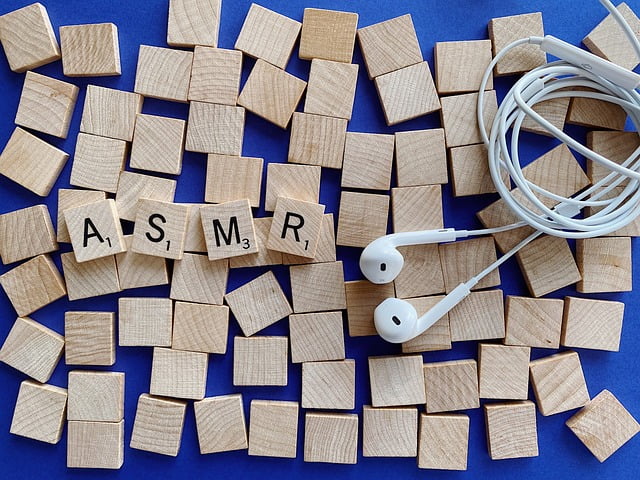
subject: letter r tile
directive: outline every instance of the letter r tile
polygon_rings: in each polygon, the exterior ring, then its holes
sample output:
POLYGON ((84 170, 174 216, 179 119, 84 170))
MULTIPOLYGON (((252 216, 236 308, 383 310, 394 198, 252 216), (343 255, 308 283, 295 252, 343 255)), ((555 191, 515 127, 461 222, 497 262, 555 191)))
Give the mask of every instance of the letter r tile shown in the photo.
POLYGON ((278 197, 267 244, 268 249, 309 258, 315 257, 325 209, 325 205, 282 197, 278 197))

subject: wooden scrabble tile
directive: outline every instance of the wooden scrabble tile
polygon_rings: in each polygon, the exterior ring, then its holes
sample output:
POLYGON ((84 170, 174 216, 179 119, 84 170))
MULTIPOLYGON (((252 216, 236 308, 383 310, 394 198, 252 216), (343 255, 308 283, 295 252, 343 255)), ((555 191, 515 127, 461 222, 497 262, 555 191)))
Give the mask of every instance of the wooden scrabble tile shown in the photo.
POLYGON ((132 448, 175 457, 179 454, 187 402, 178 400, 156 397, 146 394, 141 394, 138 401, 134 424, 130 444, 132 448))
POLYGON ((427 186, 401 187, 392 189, 391 202, 394 233, 401 232, 436 229, 440 229, 444 227, 441 186, 439 185, 429 185, 427 186))
POLYGON ((250 7, 237 40, 234 48, 251 57, 263 60, 281 69, 285 69, 293 50, 301 28, 301 23, 257 4, 253 3, 250 7))
POLYGON ((193 52, 145 45, 140 45, 134 91, 142 96, 180 102, 187 102, 193 59, 193 52))
POLYGON ((42 383, 47 382, 51 376, 61 357, 65 341, 63 336, 29 318, 17 318, 13 325, 0 350, 0 360, 10 366, 42 383))
POLYGON ((568 420, 566 424, 578 438, 594 455, 600 462, 604 462, 608 458, 640 431, 640 425, 613 394, 607 390, 603 390, 595 397, 581 410, 568 420))
POLYGON ((467 467, 469 431, 470 420, 468 416, 463 414, 446 414, 432 415, 420 414, 420 428, 418 462, 418 468, 425 469, 452 470, 465 471, 467 467))
POLYGON ((232 268, 279 265, 283 264, 283 256, 282 252, 267 249, 267 243, 273 219, 268 216, 263 218, 255 218, 253 221, 256 238, 256 242, 258 246, 258 252, 256 253, 232 257, 229 260, 229 267, 232 268))
POLYGON ((186 123, 184 120, 158 116, 141 114, 137 116, 131 153, 130 164, 131 168, 139 169, 174 175, 179 175, 182 170, 182 161, 186 123))
POLYGON ((184 246, 190 206, 188 205, 171 203, 145 199, 139 199, 137 211, 132 244, 131 248, 133 252, 147 255, 155 256, 177 260, 181 260, 184 254, 184 246))
POLYGON ((0 36, 2 40, 2 45, 10 67, 15 72, 22 72, 33 69, 60 59, 60 50, 46 9, 41 3, 35 3, 0 16, 0 36), (25 42, 26 37, 29 41, 25 42))
POLYGON ((322 221, 316 254, 313 258, 309 258, 290 254, 282 254, 282 263, 286 265, 292 265, 316 263, 336 262, 336 255, 335 226, 332 213, 324 214, 322 221))
POLYGON ((364 405, 363 410, 363 457, 417 457, 418 437, 418 412, 416 408, 374 408, 364 405))
POLYGON ((422 62, 423 58, 414 25, 410 14, 407 14, 359 29, 357 33, 359 42, 370 79, 422 62))
POLYGON ((369 373, 371 389, 372 406, 377 407, 425 404, 425 380, 422 369, 423 365, 421 355, 412 355, 409 356, 369 357, 369 373))
POLYGON ((190 102, 189 115, 187 126, 185 150, 203 153, 213 153, 239 156, 241 153, 244 133, 245 109, 241 107, 195 102, 190 102))
POLYGON ((350 120, 354 102, 359 65, 355 64, 345 63, 319 59, 312 59, 304 110, 305 113, 322 115, 350 120))
MULTIPOLYGON (((486 147, 482 144, 450 148, 450 166, 452 179, 453 193, 457 197, 490 193, 496 193, 496 188, 490 173, 488 163, 488 155, 486 147)), ((509 177, 504 174, 505 180, 509 177)))
POLYGON ((238 336, 234 338, 234 353, 233 382, 234 386, 263 386, 267 385, 280 386, 286 386, 288 381, 287 374, 288 343, 287 337, 259 336, 248 338, 238 336))
POLYGON ((194 352, 175 350, 168 348, 159 348, 154 348, 151 376, 150 394, 154 395, 178 398, 199 400, 204 398, 205 394, 208 364, 208 354, 200 352, 194 352))
POLYGON ((92 24, 65 26, 60 27, 60 41, 62 57, 64 76, 75 77, 113 76, 122 74, 121 67, 118 34, 118 27, 112 23, 102 23, 100 24, 92 24))
MULTIPOLYGON (((621 164, 640 146, 640 138, 633 132, 603 131, 592 131, 587 133, 587 146, 595 152, 614 162, 621 164)), ((593 184, 602 180, 611 172, 608 168, 597 163, 591 160, 587 159, 587 173, 593 184)), ((605 185, 611 184, 611 181, 606 181, 605 185)), ((625 181, 620 185, 626 185, 625 181)))
POLYGON ((66 253, 61 255, 62 265, 69 298, 71 301, 88 298, 96 297, 120 292, 121 290, 115 257, 113 255, 80 263, 78 263, 73 253, 66 253))
POLYGON ((358 20, 358 14, 356 13, 310 8, 305 8, 303 19, 299 50, 299 58, 306 60, 317 58, 339 62, 351 63, 352 59, 358 20))
POLYGON ((117 191, 119 179, 122 171, 124 170, 128 147, 125 141, 87 134, 79 133, 77 140, 71 175, 70 184, 74 186, 98 190, 113 193, 117 191))
POLYGON ((616 130, 620 131, 624 130, 627 114, 620 106, 599 100, 595 99, 575 97, 571 100, 566 120, 566 123, 594 128, 616 130))
POLYGON ((204 234, 206 240, 209 260, 216 260, 258 252, 258 246, 256 240, 250 204, 248 199, 227 202, 222 204, 201 207, 200 212, 204 234))
POLYGON ((167 202, 173 202, 177 183, 176 181, 164 178, 141 174, 127 171, 123 171, 120 176, 115 200, 119 217, 123 220, 135 221, 139 199, 146 199, 167 202))
POLYGON ((295 313, 304 313, 347 309, 345 290, 343 266, 342 261, 294 266, 290 268, 293 309, 295 313))
POLYGON ((477 364, 475 360, 469 359, 443 362, 425 363, 423 369, 426 398, 426 413, 434 413, 479 408, 477 364), (456 388, 450 388, 453 384, 456 388))
MULTIPOLYGON (((478 97, 478 93, 468 93, 466 94, 448 96, 441 99, 442 104, 441 119, 445 131, 446 147, 455 147, 482 143, 476 115, 478 97)), ((489 131, 497 111, 497 98, 494 90, 484 91, 485 110, 484 114, 485 128, 489 131)))
POLYGON ((342 313, 335 310, 335 312, 328 312, 290 315, 289 322, 292 363, 312 362, 334 360, 341 360, 345 358, 345 348, 342 313))
POLYGON ((102 191, 81 190, 67 189, 58 189, 58 205, 57 228, 57 241, 61 243, 70 243, 70 238, 67 226, 64 217, 64 211, 71 208, 92 203, 106 199, 106 193, 102 191))
MULTIPOLYGON (((535 36, 544 37, 544 31, 542 14, 538 12, 495 18, 491 19, 488 25, 489 37, 492 41, 494 56, 511 43, 525 37, 535 36)), ((515 74, 527 72, 546 63, 546 54, 535 45, 524 44, 514 48, 499 61, 494 69, 494 74, 498 76, 515 74)))
POLYGON ((342 246, 348 246, 364 248, 375 239, 386 234, 388 218, 390 197, 386 195, 342 191, 340 200, 336 244, 342 246))
POLYGON ((393 283, 387 284, 374 284, 366 280, 353 281, 345 282, 345 288, 349 334, 352 337, 377 335, 374 323, 373 314, 376 307, 384 300, 395 295, 393 283))
POLYGON ((309 409, 327 409, 350 410, 355 409, 355 361, 351 359, 336 361, 307 362, 302 364, 302 407, 309 409))
POLYGON ((251 112, 282 128, 286 128, 292 115, 296 108, 306 87, 306 82, 280 69, 259 58, 255 64, 238 98, 238 104, 244 107, 251 112))
POLYGON ((26 75, 15 119, 17 125, 62 138, 66 139, 79 90, 75 85, 29 71, 26 75))
POLYGON ((205 255, 191 254, 185 254, 181 260, 175 262, 171 284, 170 299, 213 305, 222 305, 227 283, 229 269, 228 260, 224 259, 211 262, 205 255))
POLYGON ((133 239, 132 234, 124 237, 127 251, 116 255, 116 260, 120 285, 122 290, 154 286, 165 285, 169 283, 167 267, 167 263, 165 259, 161 257, 154 257, 147 255, 136 253, 131 250, 133 239))
POLYGON ((346 139, 347 120, 305 113, 295 112, 293 115, 288 156, 288 162, 310 165, 317 165, 322 167, 338 169, 342 168, 345 143, 346 139))
POLYGON ((51 385, 41 384, 30 380, 26 380, 21 383, 11 423, 10 433, 16 435, 52 444, 57 444, 61 438, 65 419, 67 399, 67 390, 62 388, 51 385))
POLYGON ((503 294, 502 290, 489 290, 487 291, 473 292, 449 312, 451 338, 452 342, 463 341, 504 338, 505 334, 505 326, 503 294))
POLYGON ((284 197, 314 203, 319 203, 319 196, 321 173, 321 169, 319 166, 272 163, 267 164, 267 172, 265 206, 265 210, 270 211, 274 211, 278 197, 284 197))
POLYGON ((530 347, 518 346, 511 346, 492 344, 479 344, 478 362, 479 392, 480 398, 484 398, 508 400, 526 400, 528 395, 530 347))
POLYGON ((397 179, 397 186, 401 187, 448 183, 446 150, 444 132, 442 128, 400 132, 395 132, 395 155, 397 179))
POLYGON ((208 154, 205 195, 205 202, 222 203, 236 200, 249 199, 251 207, 260 207, 260 202, 263 166, 264 162, 263 158, 239 157, 230 155, 208 154))
POLYGON ((68 159, 69 155, 17 126, 0 155, 0 174, 19 184, 25 188, 42 197, 48 196, 68 159))
POLYGON ((488 404, 484 406, 487 435, 488 452, 492 460, 498 460, 514 458, 538 457, 538 444, 535 405, 532 401, 513 402, 488 404))
POLYGON ((116 423, 112 422, 98 422, 72 421, 68 422, 67 445, 67 468, 116 469, 120 469, 124 462, 124 419, 116 423))
POLYGON ((391 183, 391 176, 395 139, 392 135, 349 132, 346 135, 341 186, 345 188, 355 188, 379 190, 389 190, 391 183))
POLYGON ((81 132, 132 142, 137 114, 141 113, 143 101, 143 97, 139 94, 92 85, 88 85, 87 88, 80 128, 81 132))
POLYGON ((278 197, 267 244, 268 249, 310 258, 315 258, 323 222, 325 206, 321 204, 313 203, 282 197, 278 197))
POLYGON ((248 455, 253 456, 261 456, 287 458, 295 458, 297 453, 297 441, 299 406, 298 402, 261 400, 252 400, 250 410, 249 441, 248 455))
POLYGON ((565 297, 563 325, 561 340, 561 345, 576 348, 586 348, 611 351, 618 351, 625 307, 623 302, 579 298, 573 297, 565 297))
POLYGON ((201 454, 213 453, 236 450, 243 450, 248 448, 245 418, 241 394, 205 398, 194 403, 195 418, 201 454))
POLYGON ((250 336, 293 313, 289 303, 273 272, 268 272, 225 295, 225 299, 245 336, 250 336))
POLYGON ((193 63, 188 94, 189 101, 196 101, 235 106, 238 98, 242 63, 242 51, 196 46, 194 52, 193 63))
POLYGON ((426 244, 404 247, 400 247, 399 250, 404 259, 404 265, 402 270, 395 281, 396 296, 399 298, 409 298, 444 293, 445 289, 444 281, 438 245, 434 244, 426 244))
POLYGON ((118 302, 119 314, 119 346, 171 346, 173 317, 173 302, 166 298, 120 298, 118 302))
POLYGON ((70 365, 88 365, 111 366, 116 362, 116 345, 115 314, 111 312, 66 311, 64 323, 65 343, 65 364, 70 365))
POLYGON ((58 247, 47 205, 37 205, 35 206, 9 212, 0 216, 0 238, 2 242, 0 246, 0 256, 5 265, 46 253, 56 251, 58 247))
MULTIPOLYGON (((417 353, 429 351, 444 350, 452 349, 451 338, 449 317, 446 313, 444 316, 423 333, 411 340, 402 344, 402 353, 417 353)), ((407 300, 416 310, 419 316, 423 315, 438 303, 445 296, 429 296, 425 297, 412 298, 407 300)))
MULTIPOLYGON (((439 95, 478 92, 483 75, 492 59, 492 40, 475 40, 473 41, 437 42, 434 48, 435 78, 437 88, 439 95)), ((491 74, 486 86, 487 91, 493 89, 493 79, 491 74)))
POLYGON ((532 385, 536 398, 537 405, 542 415, 546 416, 568 411, 584 406, 590 400, 579 357, 576 352, 567 351, 561 353, 538 359, 529 364, 532 385))
POLYGON ((63 278, 49 256, 45 255, 40 255, 12 269, 0 276, 0 284, 10 301, 19 316, 26 316, 61 298, 67 293, 63 278))
POLYGON ((170 0, 167 37, 167 44, 176 47, 192 47, 201 45, 217 47, 221 9, 221 0, 170 0))
POLYGON ((505 344, 510 345, 528 346, 538 348, 549 348, 558 349, 559 347, 562 326, 564 303, 562 299, 545 299, 514 296, 506 296, 505 317, 506 327, 505 344))
POLYGON ((172 343, 172 349, 221 354, 226 353, 229 316, 229 307, 221 305, 208 305, 180 302, 175 303, 172 343))
POLYGON ((304 455, 304 462, 316 462, 346 464, 357 464, 358 427, 358 414, 325 413, 307 412, 305 416, 304 455))
POLYGON ((195 253, 206 253, 207 249, 202 224, 200 212, 200 208, 207 205, 203 203, 195 204, 197 203, 187 203, 190 207, 186 234, 185 237, 185 251, 195 253))
POLYGON ((627 237, 620 237, 616 238, 595 238, 576 240, 576 260, 582 279, 577 285, 577 292, 584 293, 632 291, 632 264, 631 239, 627 237))
MULTIPOLYGON (((496 261, 497 257, 493 237, 481 237, 479 238, 452 243, 439 245, 439 250, 445 285, 447 293, 451 292, 455 287, 471 278, 496 261)), ((498 269, 496 269, 477 284, 472 290, 482 289, 500 285, 501 281, 498 269)))
POLYGON ((67 416, 68 420, 107 422, 118 422, 124 418, 124 403, 125 373, 119 372, 89 371, 76 370, 68 372, 68 401, 67 416))
POLYGON ((441 103, 438 97, 431 72, 427 62, 422 62, 415 65, 410 66, 376 77, 374 81, 383 109, 387 125, 391 126, 409 120, 440 110, 441 103))
MULTIPOLYGON (((540 102, 533 106, 533 110, 561 131, 564 129, 565 122, 569 108, 570 98, 558 98, 540 102)), ((522 123, 521 130, 529 132, 536 133, 548 136, 552 136, 547 130, 536 122, 531 117, 527 116, 522 123)), ((528 47, 528 45, 522 45, 515 48, 528 47)))

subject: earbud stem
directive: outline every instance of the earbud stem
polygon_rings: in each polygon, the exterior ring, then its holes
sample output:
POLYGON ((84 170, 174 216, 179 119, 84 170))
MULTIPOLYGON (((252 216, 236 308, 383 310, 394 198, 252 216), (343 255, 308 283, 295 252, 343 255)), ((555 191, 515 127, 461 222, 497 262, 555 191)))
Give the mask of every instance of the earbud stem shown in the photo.
POLYGON ((396 246, 406 246, 422 244, 427 244, 453 242, 457 239, 457 234, 456 230, 452 228, 447 229, 431 230, 408 232, 402 232, 388 235, 387 238, 396 246))
POLYGON ((418 326, 417 331, 421 334, 429 328, 463 300, 470 294, 470 287, 465 283, 461 283, 432 308, 424 315, 418 319, 418 326))

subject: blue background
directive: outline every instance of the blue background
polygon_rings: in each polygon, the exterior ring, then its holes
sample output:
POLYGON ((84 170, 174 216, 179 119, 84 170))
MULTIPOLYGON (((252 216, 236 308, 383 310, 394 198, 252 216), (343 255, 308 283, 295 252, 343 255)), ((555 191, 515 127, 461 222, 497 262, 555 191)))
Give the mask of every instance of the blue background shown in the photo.
MULTIPOLYGON (((252 478, 260 476, 303 476, 307 478, 392 478, 478 478, 485 475, 494 478, 639 478, 640 435, 601 465, 563 424, 572 413, 538 418, 540 457, 493 462, 488 458, 482 409, 467 412, 471 418, 468 471, 459 473, 418 470, 415 459, 383 459, 358 457, 357 466, 310 464, 303 463, 303 414, 300 418, 298 457, 294 460, 249 457, 245 451, 200 456, 192 407, 188 409, 180 455, 175 459, 128 448, 138 395, 149 390, 151 348, 118 348, 114 371, 126 371, 125 444, 125 464, 121 471, 72 471, 66 469, 66 434, 55 447, 8 434, 19 383, 26 377, 2 363, 0 370, 0 478, 40 478, 44 476, 80 478, 128 478, 138 475, 157 475, 161 478, 252 478)), ((341 9, 360 13, 359 26, 365 26, 411 12, 424 56, 433 67, 433 42, 487 38, 487 22, 494 17, 542 10, 546 32, 577 44, 606 14, 597 1, 517 0, 392 1, 264 0, 261 4, 300 21, 305 7, 341 9)), ((139 44, 166 46, 167 0, 50 0, 45 2, 56 33, 61 25, 112 22, 118 25, 123 76, 86 79, 66 79, 84 88, 89 83, 132 91, 139 44)), ((580 350, 590 396, 609 388, 636 418, 640 418, 639 363, 637 341, 640 331, 637 295, 631 293, 598 296, 625 301, 627 307, 620 353, 580 350)), ((232 337, 241 333, 234 319, 230 323, 228 355, 211 355, 206 396, 242 392, 247 416, 249 403, 252 398, 300 400, 301 365, 290 365, 288 387, 235 388, 232 383, 232 337)), ((437 113, 388 129, 372 82, 368 80, 358 45, 353 60, 361 65, 353 117, 348 130, 383 133, 440 126, 437 113)), ((289 133, 248 113, 243 154, 265 158, 268 162, 286 162, 289 133)), ((370 402, 367 356, 399 353, 399 348, 374 337, 354 338, 346 337, 347 357, 356 359, 357 373, 356 413, 370 402)), ((24 76, 10 71, 4 56, 0 54, 0 81, 3 97, 0 107, 0 145, 4 145, 10 136, 24 76)), ((33 314, 33 318, 63 334, 63 315, 66 310, 117 310, 117 295, 75 302, 59 301, 33 314)), ((479 227, 474 213, 495 199, 495 195, 453 200, 450 186, 444 186, 445 226, 461 228, 479 227)), ((205 155, 186 153, 175 201, 200 203, 204 197, 205 155)), ((250 5, 249 0, 223 1, 219 46, 232 49, 250 5)), ((41 198, 0 177, 0 214, 42 202, 41 198)), ((337 215, 340 172, 323 170, 321 200, 329 211, 337 215)), ((451 351, 424 354, 425 362, 476 357, 477 342, 456 343, 451 351)), ((510 261, 501 270, 504 291, 510 294, 528 294, 515 261, 510 261)), ((188 106, 149 99, 144 103, 144 112, 187 119, 188 106)), ((45 138, 73 155, 84 98, 85 88, 81 89, 68 140, 45 138)), ((346 280, 362 278, 357 268, 358 249, 338 248, 338 257, 345 262, 346 280)), ((16 316, 5 295, 0 294, 0 340, 6 336, 16 316)), ((527 135, 525 153, 532 159, 555 145, 554 140, 527 135)), ((228 288, 232 290, 267 270, 255 268, 231 271, 228 288)), ((71 165, 69 161, 51 195, 45 200, 55 221, 57 214, 57 188, 68 187, 71 165)), ((310 62, 297 60, 297 48, 286 70, 306 80, 310 62)), ((128 296, 168 296, 168 287, 124 292, 128 296)), ((50 383, 65 387, 68 369, 62 360, 50 383)), ((61 61, 37 69, 41 73, 63 79, 61 61)), ((286 319, 261 332, 266 335, 288 335, 286 319)), ((2 0, 0 15, 25 5, 25 0, 2 0)), ((285 291, 290 294, 287 267, 273 268, 285 291)), ((495 82, 501 96, 512 80, 495 82)), ((254 61, 245 58, 243 83, 254 61)), ((532 355, 535 359, 554 352, 535 349, 532 355)), ((551 296, 560 298, 576 291, 568 288, 551 296)), ((583 130, 570 127, 569 132, 584 139, 583 130)), ((640 0, 628 0, 633 9, 640 10, 640 0)), ((0 264, 0 275, 9 269, 0 264)), ((637 274, 633 286, 640 287, 637 274)))

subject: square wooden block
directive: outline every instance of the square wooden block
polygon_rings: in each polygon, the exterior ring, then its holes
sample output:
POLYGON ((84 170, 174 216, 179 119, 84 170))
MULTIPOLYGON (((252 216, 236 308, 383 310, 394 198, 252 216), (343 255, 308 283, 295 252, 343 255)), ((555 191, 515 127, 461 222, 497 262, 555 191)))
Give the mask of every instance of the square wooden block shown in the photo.
POLYGON ((207 353, 174 350, 167 348, 154 348, 151 376, 150 394, 161 396, 199 400, 204 398, 205 394, 208 364, 208 357, 207 353))
POLYGON ((143 101, 143 97, 139 94, 88 84, 80 128, 81 132, 132 142, 137 114, 141 113, 143 101))
POLYGON ((135 221, 139 199, 145 199, 169 202, 173 202, 176 188, 177 182, 174 180, 131 172, 127 171, 123 171, 120 175, 117 192, 115 198, 118 214, 121 220, 135 221))
POLYGON ((115 256, 101 257, 101 258, 80 263, 77 261, 73 253, 61 254, 61 260, 66 284, 68 292, 68 296, 71 301, 101 296, 120 292, 121 289, 115 256))
POLYGON ((217 47, 222 0, 169 0, 169 8, 167 38, 167 44, 176 47, 192 47, 200 45, 217 47))
POLYGON ((587 127, 599 129, 605 129, 622 131, 624 129, 627 116, 626 112, 618 105, 596 99, 576 97, 571 99, 568 112, 566 119, 566 123, 587 127))
POLYGON ((358 14, 356 13, 310 8, 305 8, 303 19, 299 50, 299 58, 306 60, 317 58, 339 62, 351 63, 353 55, 358 18, 358 14))
POLYGON ((161 257, 154 257, 136 253, 131 250, 133 239, 132 235, 124 236, 127 247, 127 251, 116 255, 116 260, 120 285, 121 290, 154 286, 165 285, 169 283, 167 267, 167 263, 165 259, 161 257))
MULTIPOLYGON (((482 143, 481 137, 476 114, 478 98, 479 93, 468 93, 466 94, 454 95, 442 98, 441 120, 445 131, 446 147, 455 147, 482 143)), ((484 92, 484 123, 488 133, 493 122, 497 109, 497 99, 495 90, 489 90, 484 92)))
POLYGON ((65 364, 70 365, 90 365, 111 366, 116 362, 116 337, 115 314, 111 312, 66 311, 64 319, 65 347, 65 364))
POLYGON ((562 299, 545 299, 511 296, 507 296, 505 308, 506 312, 505 317, 506 326, 505 344, 525 346, 540 348, 559 348, 563 317, 564 303, 562 299))
POLYGON ((245 109, 241 107, 195 102, 190 102, 187 128, 185 150, 203 153, 213 153, 239 156, 241 153, 244 135, 245 109))
POLYGON ((174 175, 179 175, 182 170, 182 159, 184 147, 186 122, 180 119, 151 115, 141 114, 137 116, 130 161, 131 168, 139 169, 174 175))
POLYGON ((295 458, 297 454, 297 443, 299 406, 298 402, 259 400, 252 400, 250 410, 249 441, 248 455, 253 456, 259 456, 289 458, 295 458))
POLYGON ((325 205, 307 202, 283 197, 278 197, 267 244, 268 249, 310 258, 315 257, 324 218, 325 205))
POLYGON ((345 464, 357 464, 358 427, 358 414, 325 413, 307 412, 305 416, 304 457, 304 462, 315 462, 345 464), (340 442, 335 441, 340 438, 340 442))
POLYGON ((242 399, 241 394, 205 398, 194 403, 195 418, 201 454, 215 453, 236 450, 243 450, 248 448, 246 425, 242 399))
POLYGON ((425 404, 425 379, 423 372, 422 356, 417 355, 409 356, 369 357, 369 371, 371 390, 372 406, 377 407, 425 404))
POLYGON ((316 263, 336 262, 336 254, 335 225, 332 212, 323 216, 316 254, 313 258, 304 257, 290 254, 282 254, 282 263, 285 265, 294 265, 316 263))
POLYGON ((258 58, 238 98, 238 104, 244 107, 251 112, 284 129, 288 125, 289 121, 299 102, 306 87, 306 82, 278 68, 263 60, 258 58))
POLYGON ((70 238, 67 226, 64 217, 64 211, 67 209, 107 199, 106 198, 106 193, 101 191, 66 189, 58 189, 58 205, 57 228, 57 241, 61 243, 70 243, 70 238))
POLYGON ((56 240, 50 215, 46 205, 37 205, 32 207, 12 211, 0 216, 0 256, 5 265, 36 256, 58 250, 58 245, 56 240))
POLYGON ((581 293, 623 292, 632 290, 632 254, 631 239, 627 237, 620 237, 616 238, 599 238, 581 239, 576 242, 576 260, 582 279, 577 285, 577 291, 581 293))
POLYGON ((414 408, 374 408, 364 405, 363 410, 363 457, 416 457, 418 445, 418 410, 414 408))
POLYGON ((348 328, 350 337, 378 335, 375 328, 373 315, 376 307, 384 300, 395 295, 393 283, 385 284, 374 284, 366 280, 353 281, 345 282, 345 290, 348 328))
POLYGON ((104 192, 116 193, 121 173, 124 169, 128 151, 128 147, 125 141, 90 134, 78 133, 70 180, 70 184, 74 186, 104 191, 104 192))
MULTIPOLYGON (((544 37, 544 30, 542 13, 535 12, 526 14, 495 18, 491 19, 488 26, 489 36, 492 41, 494 56, 505 47, 515 41, 525 37, 535 36, 544 37)), ((517 47, 507 53, 497 64, 494 70, 495 76, 509 75, 527 72, 546 63, 546 55, 541 49, 534 45, 525 44, 517 47)))
POLYGON ((229 260, 229 266, 231 269, 236 268, 260 266, 264 266, 279 265, 283 264, 283 253, 266 248, 273 218, 269 217, 262 218, 256 218, 253 220, 257 246, 259 251, 256 253, 232 257, 229 260))
POLYGON ((68 422, 67 443, 67 468, 116 469, 120 469, 124 462, 124 419, 119 422, 98 422, 72 421, 68 422))
POLYGON ((420 428, 418 462, 418 468, 427 469, 466 471, 467 467, 469 432, 470 421, 468 415, 458 414, 446 414, 432 415, 420 414, 420 428))
POLYGON ((424 381, 426 396, 426 413, 435 413, 479 408, 477 364, 475 360, 461 360, 431 363, 425 363, 423 367, 424 381), (455 384, 455 388, 450 387, 455 384))
POLYGON ((264 162, 263 158, 239 157, 230 155, 208 154, 205 194, 205 202, 222 203, 236 200, 249 199, 250 205, 257 208, 260 204, 263 166, 264 162))
POLYGON ((156 397, 146 394, 141 394, 138 401, 134 424, 130 444, 132 448, 175 457, 179 454, 187 402, 178 400, 156 397))
POLYGON ((447 164, 447 155, 443 128, 434 129, 399 132, 395 132, 395 156, 398 187, 416 186, 448 183, 447 164))
POLYGON ((318 166, 272 163, 267 164, 267 172, 265 206, 265 210, 270 211, 274 211, 278 197, 285 197, 297 200, 313 203, 319 203, 319 197, 321 173, 321 168, 318 166))
POLYGON ((200 209, 202 224, 207 246, 209 260, 216 260, 259 252, 256 240, 251 209, 248 198, 204 207, 200 209))
POLYGON ((286 337, 261 337, 257 336, 252 338, 234 337, 234 357, 233 380, 234 386, 249 386, 253 385, 262 386, 268 385, 281 386, 286 386, 288 380, 287 375, 288 341, 286 337))
POLYGON ((102 23, 100 24, 92 24, 65 26, 60 27, 60 39, 64 76, 75 77, 113 76, 122 74, 121 67, 118 34, 118 27, 112 23, 102 23))
POLYGON ((302 364, 302 407, 309 409, 322 409, 351 410, 355 408, 355 361, 351 359, 336 361, 307 362, 302 364))
POLYGON ((472 293, 449 312, 451 338, 453 342, 463 341, 505 338, 505 325, 503 291, 496 289, 472 293))
POLYGON ((145 199, 141 199, 138 204, 132 244, 131 248, 133 252, 147 255, 155 256, 177 260, 181 260, 184 254, 184 246, 190 206, 188 205, 171 203, 145 199))
MULTIPOLYGON (((492 40, 475 40, 472 41, 436 42, 434 50, 436 81, 437 90, 440 95, 474 92, 478 92, 483 75, 492 59, 492 40)), ((493 89, 493 79, 491 74, 485 88, 489 90, 493 89)))
POLYGON ((486 147, 482 144, 450 148, 450 165, 453 184, 453 188, 454 196, 458 197, 483 194, 496 192, 496 188, 490 173, 488 163, 488 155, 486 147))
POLYGON ((403 187, 393 188, 391 198, 394 233, 412 231, 436 229, 440 229, 444 227, 441 185, 429 185, 427 186, 403 187))
POLYGON ((229 319, 229 307, 220 305, 207 305, 179 302, 175 302, 174 321, 172 340, 172 349, 221 354, 226 354, 229 319))
POLYGON ((538 441, 536 419, 535 404, 530 401, 516 402, 488 404, 484 406, 489 455, 492 460, 498 460, 515 458, 538 457, 538 441))
POLYGON ((193 61, 193 52, 145 45, 140 45, 134 91, 142 96, 178 102, 187 102, 193 61))
POLYGON ((185 254, 182 260, 174 262, 173 277, 172 275, 170 298, 181 301, 213 305, 222 305, 226 289, 229 270, 228 259, 210 261, 205 255, 191 254, 185 254))
MULTIPOLYGON (((570 102, 570 98, 555 98, 537 103, 532 109, 543 118, 548 121, 554 126, 560 130, 564 129, 566 119, 570 102)), ((521 125, 521 130, 548 136, 552 136, 548 130, 543 126, 539 124, 531 117, 527 116, 521 125)), ((521 47, 529 45, 521 45, 521 47)))
POLYGON ((107 422, 118 422, 124 418, 124 406, 125 374, 121 372, 110 372, 76 370, 68 372, 68 403, 67 416, 68 420, 107 422))
POLYGON ((118 302, 119 316, 119 346, 171 346, 173 317, 173 302, 167 298, 130 298, 120 298, 118 302))
POLYGON ((242 64, 242 51, 196 46, 194 52, 188 96, 189 101, 196 101, 235 106, 238 99, 242 64))
POLYGON ((319 59, 313 59, 310 70, 308 86, 304 109, 305 113, 322 115, 350 120, 354 102, 359 65, 355 64, 345 63, 319 59))
POLYGON ((346 134, 341 187, 380 190, 389 190, 391 183, 391 173, 393 160, 395 139, 392 135, 349 132, 346 134))
POLYGON ((11 423, 10 433, 16 435, 52 444, 57 444, 61 438, 65 420, 67 400, 67 390, 59 387, 38 383, 30 380, 26 380, 21 383, 11 423))
POLYGON ((343 119, 305 113, 295 112, 293 115, 288 156, 288 162, 311 165, 317 165, 322 167, 338 169, 342 168, 347 126, 347 120, 343 119))
MULTIPOLYGON (((633 132, 605 131, 592 131, 587 134, 587 146, 595 152, 616 163, 621 164, 640 146, 640 138, 633 132)), ((587 159, 587 173, 593 184, 602 180, 611 173, 610 169, 594 161, 587 159)), ((608 185, 613 182, 607 180, 603 185, 608 185)), ((627 185, 626 180, 619 185, 627 185)), ((608 198, 605 195, 601 198, 608 198)))
POLYGON ((348 246, 364 248, 375 239, 386 234, 388 218, 390 197, 386 195, 342 191, 340 201, 336 244, 340 246, 348 246))
POLYGON ((311 362, 333 360, 341 360, 345 358, 345 348, 342 312, 330 312, 289 315, 289 321, 292 363, 311 362))
MULTIPOLYGON (((402 343, 402 353, 417 353, 429 351, 446 350, 452 349, 449 317, 447 313, 445 315, 425 331, 410 341, 402 343)), ((445 296, 429 296, 425 297, 412 298, 407 300, 416 310, 418 316, 422 316, 437 304, 445 296)))
POLYGON ((402 270, 395 281, 396 296, 399 298, 410 298, 428 295, 440 294, 445 292, 445 286, 438 245, 436 244, 426 244, 401 247, 399 250, 404 259, 404 265, 402 270))
POLYGON ((253 3, 248 12, 234 48, 251 57, 263 60, 281 69, 285 69, 293 50, 301 28, 301 23, 257 4, 253 3))
POLYGON ((574 348, 585 348, 612 351, 618 351, 619 347, 625 306, 622 302, 566 297, 565 301, 561 345, 574 348))
POLYGON ((343 261, 334 262, 294 266, 290 268, 291 284, 293 307, 295 313, 302 313, 337 310, 341 310, 347 307, 344 283, 343 261))
MULTIPOLYGON (((448 293, 461 284, 495 262, 497 257, 493 237, 482 237, 480 238, 440 245, 439 250, 443 272, 446 291, 448 293)), ((500 285, 501 281, 499 271, 495 269, 475 286, 473 290, 482 289, 500 285)))
POLYGON ((484 398, 508 400, 526 400, 528 395, 530 347, 518 346, 511 346, 492 344, 480 344, 478 356, 479 397, 484 398))

